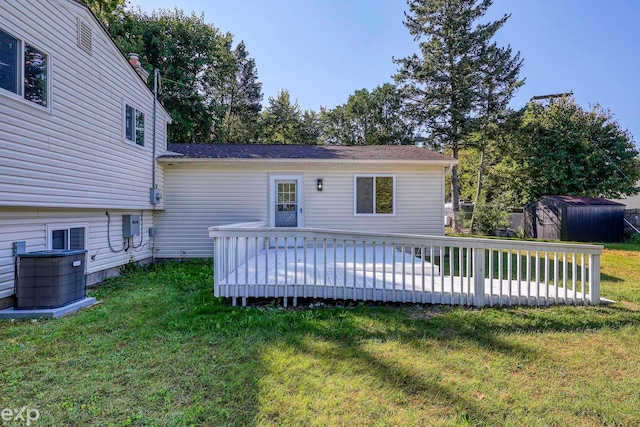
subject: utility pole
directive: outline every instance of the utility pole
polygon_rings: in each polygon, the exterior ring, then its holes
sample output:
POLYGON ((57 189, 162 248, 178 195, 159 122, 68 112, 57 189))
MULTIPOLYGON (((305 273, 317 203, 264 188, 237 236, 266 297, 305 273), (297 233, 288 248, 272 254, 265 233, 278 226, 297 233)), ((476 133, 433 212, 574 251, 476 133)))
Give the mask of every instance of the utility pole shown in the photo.
POLYGON ((533 101, 538 100, 549 100, 557 98, 567 97, 573 95, 573 91, 569 91, 571 92, 553 94, 534 96, 530 99, 533 101))

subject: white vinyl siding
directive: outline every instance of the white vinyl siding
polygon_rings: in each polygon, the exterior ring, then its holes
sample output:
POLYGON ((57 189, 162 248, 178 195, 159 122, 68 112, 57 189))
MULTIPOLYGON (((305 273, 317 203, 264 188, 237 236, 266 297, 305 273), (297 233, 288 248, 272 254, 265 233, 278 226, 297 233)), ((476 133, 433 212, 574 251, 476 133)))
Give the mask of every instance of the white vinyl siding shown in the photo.
POLYGON ((204 162, 197 165, 184 163, 165 166, 165 211, 156 214, 156 258, 182 258, 213 257, 213 242, 208 236, 208 227, 232 223, 262 221, 269 223, 269 202, 268 197, 269 175, 302 175, 304 184, 304 227, 344 230, 437 235, 444 235, 444 167, 412 167, 396 166, 384 167, 369 165, 344 167, 312 166, 306 164, 286 166, 266 166, 252 167, 215 164, 207 166, 204 162), (396 180, 395 216, 383 215, 354 216, 354 172, 370 175, 388 175, 390 167, 396 180), (317 191, 317 181, 323 178, 323 191, 317 191))
MULTIPOLYGON (((44 250, 54 245, 49 231, 85 223, 88 280, 117 269, 131 260, 143 260, 152 257, 152 243, 148 238, 148 227, 153 224, 151 208, 163 209, 163 200, 154 207, 149 200, 149 190, 152 186, 153 146, 150 136, 154 124, 152 115, 145 115, 145 146, 123 144, 123 99, 141 111, 153 111, 153 95, 87 8, 73 0, 0 0, 0 29, 19 41, 19 51, 31 46, 46 57, 47 108, 26 100, 22 88, 14 90, 0 89, 0 242, 0 298, 12 293, 14 272, 12 242, 26 241, 28 251, 44 250), (116 250, 123 247, 121 214, 143 214, 145 234, 134 240, 128 251, 112 252, 108 245, 106 209, 111 213, 111 243, 116 250)), ((170 118, 162 106, 158 106, 156 144, 158 157, 166 151, 166 125, 170 118)), ((157 166, 155 176, 158 189, 163 190, 163 169, 157 166)), ((20 69, 17 84, 21 85, 24 71, 20 69)))
MULTIPOLYGON (((15 97, 0 96, 0 149, 0 206, 121 209, 150 209, 149 190, 152 186, 152 141, 153 117, 146 113, 144 146, 123 144, 123 99, 142 112, 153 111, 153 96, 122 54, 108 38, 104 30, 84 7, 73 1, 35 0, 0 1, 0 28, 21 40, 25 40, 56 58, 50 64, 53 94, 50 112, 15 97), (89 55, 78 46, 78 18, 91 27, 93 55, 89 55)), ((157 156, 166 151, 166 123, 169 119, 164 109, 158 107, 156 138, 157 156)), ((162 167, 156 169, 156 183, 162 192, 162 167)), ((155 207, 162 210, 163 200, 155 207)))
POLYGON ((199 168, 195 170, 165 167, 165 211, 156 213, 157 234, 155 238, 156 258, 212 258, 212 240, 208 236, 208 227, 230 223, 260 221, 268 222, 268 176, 266 172, 234 169, 223 169, 213 172, 199 168), (166 206, 171 206, 171 211, 167 210, 166 206))
POLYGON ((87 273, 94 273, 127 264, 132 259, 138 261, 152 257, 152 242, 149 238, 149 228, 154 225, 152 211, 143 211, 143 227, 140 237, 135 237, 131 248, 128 252, 122 251, 114 254, 109 247, 109 241, 116 251, 123 247, 122 228, 122 215, 140 214, 140 211, 110 211, 111 219, 110 227, 107 226, 107 217, 104 210, 21 209, 0 207, 0 299, 13 294, 14 261, 12 250, 12 242, 26 241, 26 250, 30 252, 51 249, 53 245, 51 233, 54 230, 67 230, 80 227, 84 228, 87 254, 87 273), (107 235, 107 229, 110 228, 109 239, 107 235))

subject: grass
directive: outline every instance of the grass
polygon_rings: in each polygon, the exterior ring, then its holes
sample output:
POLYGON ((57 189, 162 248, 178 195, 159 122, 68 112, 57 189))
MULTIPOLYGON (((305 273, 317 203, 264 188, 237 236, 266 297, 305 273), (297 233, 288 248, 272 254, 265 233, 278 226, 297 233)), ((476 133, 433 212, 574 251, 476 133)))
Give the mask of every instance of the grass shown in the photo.
POLYGON ((211 296, 211 264, 196 262, 157 265, 148 270, 134 270, 91 291, 102 304, 59 320, 0 322, 0 409, 26 406, 39 409, 42 417, 31 425, 54 426, 287 426, 367 425, 492 426, 640 426, 640 246, 625 245, 608 246, 602 257, 602 294, 617 301, 614 305, 593 307, 507 308, 472 309, 442 306, 366 306, 283 309, 276 302, 252 308, 235 308, 211 296))

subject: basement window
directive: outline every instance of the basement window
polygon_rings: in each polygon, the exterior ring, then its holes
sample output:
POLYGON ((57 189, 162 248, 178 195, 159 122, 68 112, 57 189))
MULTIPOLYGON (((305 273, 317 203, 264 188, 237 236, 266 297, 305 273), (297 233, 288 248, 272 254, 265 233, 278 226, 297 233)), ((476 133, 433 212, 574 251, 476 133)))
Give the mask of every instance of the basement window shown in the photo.
POLYGON ((47 250, 82 250, 86 249, 86 226, 64 225, 47 225, 47 250))

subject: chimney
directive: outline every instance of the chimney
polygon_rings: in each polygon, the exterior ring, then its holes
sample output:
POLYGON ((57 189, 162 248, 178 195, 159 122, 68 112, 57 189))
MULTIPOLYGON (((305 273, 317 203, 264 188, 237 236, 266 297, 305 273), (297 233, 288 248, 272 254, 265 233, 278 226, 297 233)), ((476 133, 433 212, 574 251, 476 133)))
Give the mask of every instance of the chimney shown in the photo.
POLYGON ((142 67, 140 62, 139 55, 136 53, 129 53, 129 62, 138 74, 144 81, 145 83, 148 81, 149 73, 142 67))

